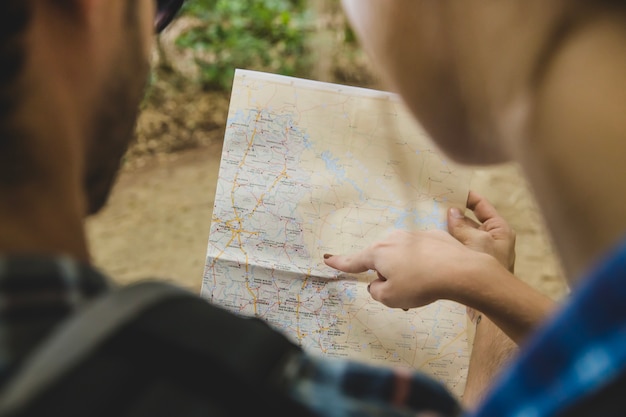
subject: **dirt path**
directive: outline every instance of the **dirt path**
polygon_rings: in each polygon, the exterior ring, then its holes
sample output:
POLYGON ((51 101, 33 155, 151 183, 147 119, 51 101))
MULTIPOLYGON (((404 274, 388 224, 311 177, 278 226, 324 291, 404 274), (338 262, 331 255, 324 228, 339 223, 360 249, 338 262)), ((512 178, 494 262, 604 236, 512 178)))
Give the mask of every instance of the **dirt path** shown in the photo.
MULTIPOLYGON (((102 213, 88 220, 87 225, 95 263, 121 283, 129 283, 149 277, 155 277, 176 283, 197 292, 200 288, 221 150, 221 141, 212 145, 169 155, 165 158, 149 160, 144 167, 123 172, 108 205, 102 213)), ((515 166, 503 166, 475 172, 472 187, 492 201, 517 232, 517 256, 516 271, 518 276, 543 292, 555 298, 563 297, 566 290, 559 265, 555 257, 533 198, 515 166)))
POLYGON ((201 282, 221 149, 221 143, 175 154, 164 160, 151 160, 143 167, 122 173, 107 206, 100 214, 88 220, 87 227, 95 263, 121 283, 129 283, 149 277, 155 277, 177 283, 194 291, 199 291, 201 282))

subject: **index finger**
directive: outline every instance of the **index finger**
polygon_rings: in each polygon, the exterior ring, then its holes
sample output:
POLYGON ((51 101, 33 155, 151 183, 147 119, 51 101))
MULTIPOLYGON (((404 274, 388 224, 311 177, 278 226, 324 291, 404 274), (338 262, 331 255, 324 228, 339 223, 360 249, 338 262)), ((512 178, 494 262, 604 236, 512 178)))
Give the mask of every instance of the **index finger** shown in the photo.
POLYGON ((484 197, 473 191, 470 191, 468 197, 467 204, 467 208, 471 210, 479 221, 482 223, 490 219, 497 218, 501 217, 493 205, 487 200, 484 197))
POLYGON ((351 255, 331 255, 330 257, 323 259, 326 265, 346 273, 360 273, 375 269, 374 256, 373 248, 369 247, 361 251, 351 255))

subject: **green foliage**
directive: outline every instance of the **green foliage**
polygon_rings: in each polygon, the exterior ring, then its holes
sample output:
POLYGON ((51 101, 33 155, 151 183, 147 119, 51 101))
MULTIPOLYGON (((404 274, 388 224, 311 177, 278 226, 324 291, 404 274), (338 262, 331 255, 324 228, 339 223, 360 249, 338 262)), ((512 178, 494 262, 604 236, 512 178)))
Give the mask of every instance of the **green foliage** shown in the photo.
POLYGON ((182 13, 200 19, 202 23, 183 32, 177 40, 178 46, 193 49, 196 62, 200 70, 200 82, 204 88, 216 90, 230 90, 235 69, 240 68, 264 71, 288 75, 304 76, 308 68, 306 38, 310 28, 311 19, 307 11, 306 0, 188 0, 182 13))

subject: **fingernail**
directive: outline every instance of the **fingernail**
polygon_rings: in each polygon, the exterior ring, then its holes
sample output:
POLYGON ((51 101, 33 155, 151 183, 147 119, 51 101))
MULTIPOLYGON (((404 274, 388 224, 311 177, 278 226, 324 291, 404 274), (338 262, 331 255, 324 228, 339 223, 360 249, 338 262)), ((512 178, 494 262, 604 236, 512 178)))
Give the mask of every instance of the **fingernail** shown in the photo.
POLYGON ((323 255, 324 259, 328 259, 332 257, 334 255, 329 254, 325 254, 323 255))
POLYGON ((465 217, 463 213, 457 208, 451 208, 450 211, 450 213, 452 217, 461 219, 465 217))

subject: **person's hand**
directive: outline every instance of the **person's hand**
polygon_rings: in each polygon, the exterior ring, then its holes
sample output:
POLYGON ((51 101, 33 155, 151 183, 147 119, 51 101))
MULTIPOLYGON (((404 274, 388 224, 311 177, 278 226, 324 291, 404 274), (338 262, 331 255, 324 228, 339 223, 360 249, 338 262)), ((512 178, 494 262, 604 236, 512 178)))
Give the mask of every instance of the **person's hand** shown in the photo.
POLYGON ((498 262, 491 256, 479 252, 464 245, 448 233, 440 230, 411 232, 398 230, 393 232, 385 239, 375 243, 355 254, 340 256, 325 256, 325 263, 329 266, 348 273, 359 273, 374 269, 378 274, 378 279, 371 282, 368 288, 372 298, 389 307, 405 309, 427 305, 439 299, 452 299, 463 298, 461 293, 469 290, 464 283, 471 282, 473 277, 487 274, 493 265, 498 266, 498 262))
POLYGON ((450 234, 466 246, 477 251, 489 254, 495 258, 512 273, 514 271, 515 255, 515 243, 516 235, 514 231, 499 214, 491 203, 477 193, 470 191, 467 202, 467 208, 473 212, 478 222, 466 216, 459 210, 455 208, 450 209, 448 213, 448 229, 450 234))
POLYGON ((470 192, 466 206, 472 210, 479 222, 465 216, 457 208, 448 211, 448 224, 449 234, 441 231, 410 232, 402 231, 395 231, 386 239, 372 245, 360 252, 349 256, 332 256, 325 259, 326 264, 339 270, 350 273, 358 273, 374 269, 378 274, 378 278, 372 282, 368 288, 372 298, 388 306, 406 309, 426 305, 438 299, 449 299, 462 298, 467 280, 471 280, 473 273, 488 275, 490 262, 483 255, 488 255, 512 272, 515 259, 515 233, 487 200, 474 192, 470 192))
POLYGON ((486 315, 515 342, 519 343, 550 315, 556 305, 554 301, 515 277, 511 272, 515 258, 515 234, 490 203, 475 193, 470 193, 467 205, 474 213, 479 222, 460 216, 453 210, 448 211, 449 233, 440 230, 412 232, 404 231, 393 231, 387 238, 375 243, 355 254, 334 256, 325 255, 325 263, 329 266, 348 273, 358 273, 372 270, 378 272, 378 278, 371 282, 368 288, 372 298, 389 307, 406 309, 423 306, 440 299, 449 299, 465 305, 486 315))

